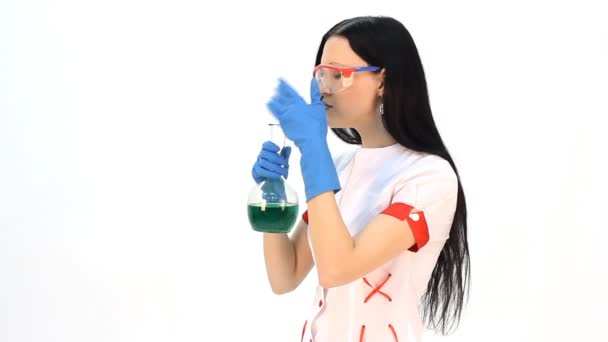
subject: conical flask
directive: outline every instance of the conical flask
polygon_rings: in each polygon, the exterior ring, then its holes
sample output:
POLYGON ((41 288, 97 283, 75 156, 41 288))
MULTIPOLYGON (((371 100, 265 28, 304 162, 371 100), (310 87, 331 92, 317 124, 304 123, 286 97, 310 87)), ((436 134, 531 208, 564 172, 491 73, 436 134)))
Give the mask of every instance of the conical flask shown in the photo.
MULTIPOLYGON (((299 206, 297 194, 282 176, 280 178, 274 179, 267 179, 256 185, 249 192, 247 205, 248 217, 252 229, 259 232, 276 233, 289 233, 293 227, 297 219, 299 212, 299 206)), ((271 141, 280 147, 279 154, 285 146, 285 137, 279 124, 275 123, 269 123, 271 141)))

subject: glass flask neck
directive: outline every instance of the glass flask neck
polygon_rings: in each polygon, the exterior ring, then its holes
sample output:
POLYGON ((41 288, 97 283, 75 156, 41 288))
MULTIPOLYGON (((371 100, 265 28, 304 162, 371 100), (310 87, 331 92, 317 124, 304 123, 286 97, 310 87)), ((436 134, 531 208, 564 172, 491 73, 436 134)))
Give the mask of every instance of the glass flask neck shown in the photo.
POLYGON ((280 148, 279 154, 282 151, 285 146, 285 136, 280 124, 276 123, 269 123, 270 135, 270 140, 280 148))

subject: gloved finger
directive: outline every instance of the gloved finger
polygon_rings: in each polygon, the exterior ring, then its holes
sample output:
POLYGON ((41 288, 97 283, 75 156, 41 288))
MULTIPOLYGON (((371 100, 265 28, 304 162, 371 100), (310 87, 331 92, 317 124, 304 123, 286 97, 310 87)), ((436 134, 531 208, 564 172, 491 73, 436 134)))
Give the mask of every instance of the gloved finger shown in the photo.
POLYGON ((284 96, 288 98, 292 101, 297 103, 300 102, 304 102, 303 98, 302 98, 296 90, 288 83, 283 79, 281 78, 279 81, 279 86, 278 91, 281 96, 284 96))
POLYGON ((279 179, 282 174, 283 173, 279 173, 271 171, 270 171, 264 168, 258 163, 255 164, 253 172, 256 183, 260 183, 262 181, 266 179, 279 179))
POLYGON ((285 108, 281 105, 275 101, 272 101, 271 99, 271 101, 267 103, 267 107, 269 110, 273 115, 276 118, 280 121, 280 119, 282 115, 285 110, 285 108))
POLYGON ((279 165, 276 164, 260 158, 259 160, 258 158, 258 164, 259 164, 261 168, 265 169, 265 170, 279 175, 283 174, 283 168, 279 165))
POLYGON ((322 104, 321 98, 322 98, 321 92, 319 86, 318 81, 313 77, 311 81, 310 88, 311 105, 312 104, 322 104))
POLYGON ((267 177, 267 171, 262 169, 256 161, 252 169, 252 176, 255 182, 258 183, 262 182, 265 178, 266 175, 267 177))
POLYGON ((286 108, 293 103, 294 99, 289 96, 289 95, 281 93, 282 92, 278 89, 277 88, 277 93, 272 97, 272 101, 276 102, 285 108, 286 108))
POLYGON ((284 157, 275 152, 271 152, 264 150, 262 150, 259 156, 259 158, 266 160, 270 162, 278 165, 282 165, 286 162, 284 157))
POLYGON ((285 161, 283 164, 284 166, 288 167, 289 165, 289 160, 291 152, 291 146, 285 146, 281 152, 281 156, 282 155, 285 161))
POLYGON ((287 167, 282 167, 281 170, 281 174, 284 178, 288 178, 288 174, 289 168, 287 167))
POLYGON ((275 89, 275 94, 283 97, 289 99, 297 99, 297 94, 294 94, 294 92, 290 91, 291 86, 287 83, 287 81, 282 78, 278 78, 278 83, 275 89))
POLYGON ((270 153, 275 153, 279 152, 280 148, 280 147, 273 142, 269 140, 270 141, 265 141, 262 146, 262 150, 265 151, 272 152, 270 153))
POLYGON ((284 172, 283 177, 287 179, 289 174, 289 170, 290 168, 288 164, 287 164, 283 166, 283 170, 284 172))

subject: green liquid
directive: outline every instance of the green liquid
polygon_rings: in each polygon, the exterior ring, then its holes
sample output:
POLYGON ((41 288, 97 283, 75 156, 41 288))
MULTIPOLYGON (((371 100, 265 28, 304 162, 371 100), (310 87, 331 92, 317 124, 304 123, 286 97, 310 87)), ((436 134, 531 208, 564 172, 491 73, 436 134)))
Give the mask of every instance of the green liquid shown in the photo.
POLYGON ((288 233, 292 228, 296 221, 299 211, 299 206, 296 204, 284 204, 284 206, 280 203, 267 203, 263 211, 261 204, 248 205, 248 217, 253 230, 261 232, 280 233, 288 233))

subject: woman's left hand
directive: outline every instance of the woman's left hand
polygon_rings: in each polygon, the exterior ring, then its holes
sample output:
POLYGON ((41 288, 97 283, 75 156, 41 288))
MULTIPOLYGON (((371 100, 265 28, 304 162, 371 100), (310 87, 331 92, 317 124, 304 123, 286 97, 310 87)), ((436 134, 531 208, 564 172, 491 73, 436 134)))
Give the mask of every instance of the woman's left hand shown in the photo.
POLYGON ((280 78, 277 92, 267 104, 268 108, 279 122, 286 137, 293 141, 300 151, 302 156, 300 163, 304 180, 307 200, 321 193, 328 191, 340 191, 340 186, 338 176, 327 143, 327 135, 328 129, 325 105, 321 100, 321 95, 317 81, 313 77, 310 87, 311 104, 309 104, 284 80, 280 78))
POLYGON ((277 88, 276 93, 266 105, 279 122, 284 134, 301 150, 306 150, 309 145, 319 145, 326 144, 327 132, 327 121, 325 105, 321 100, 321 95, 317 81, 313 78, 310 85, 310 91, 311 103, 309 104, 300 96, 296 90, 292 87, 283 79, 279 79, 279 84, 277 88))

